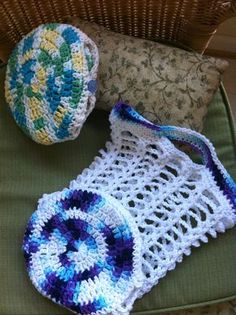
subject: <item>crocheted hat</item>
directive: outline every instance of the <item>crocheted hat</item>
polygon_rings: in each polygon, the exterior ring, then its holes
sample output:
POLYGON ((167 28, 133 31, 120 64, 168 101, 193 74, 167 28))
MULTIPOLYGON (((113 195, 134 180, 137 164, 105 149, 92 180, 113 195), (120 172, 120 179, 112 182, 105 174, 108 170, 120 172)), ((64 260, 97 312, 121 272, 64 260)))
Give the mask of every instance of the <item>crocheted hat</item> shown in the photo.
POLYGON ((142 282, 142 276, 140 259, 141 251, 141 242, 137 228, 130 215, 113 197, 103 196, 86 191, 65 189, 61 192, 47 196, 39 202, 38 210, 33 214, 28 224, 24 239, 23 248, 29 275, 38 291, 55 302, 79 314, 128 314, 127 303, 133 302, 136 297, 134 294, 142 282))
POLYGON ((9 58, 7 69, 5 84, 5 92, 6 98, 16 122, 23 131, 35 141, 42 144, 51 144, 62 141, 75 139, 79 134, 81 127, 93 108, 95 103, 96 79, 98 64, 98 51, 94 42, 78 29, 70 25, 53 23, 39 26, 27 35, 19 42, 9 58))
POLYGON ((128 105, 120 103, 115 106, 110 115, 111 129, 111 142, 107 143, 105 151, 101 150, 100 154, 88 169, 84 170, 75 181, 72 181, 70 187, 76 189, 86 189, 108 194, 116 198, 131 214, 139 229, 142 240, 142 269, 145 279, 138 295, 140 297, 158 283, 160 278, 164 277, 168 270, 174 269, 177 262, 181 262, 184 255, 190 255, 192 246, 199 247, 201 242, 208 243, 208 235, 216 237, 217 233, 234 226, 236 222, 236 184, 219 161, 212 145, 205 137, 198 133, 188 129, 169 126, 156 126, 144 118, 128 105), (196 164, 186 154, 175 147, 172 140, 185 144, 198 151, 202 158, 203 164, 196 164))

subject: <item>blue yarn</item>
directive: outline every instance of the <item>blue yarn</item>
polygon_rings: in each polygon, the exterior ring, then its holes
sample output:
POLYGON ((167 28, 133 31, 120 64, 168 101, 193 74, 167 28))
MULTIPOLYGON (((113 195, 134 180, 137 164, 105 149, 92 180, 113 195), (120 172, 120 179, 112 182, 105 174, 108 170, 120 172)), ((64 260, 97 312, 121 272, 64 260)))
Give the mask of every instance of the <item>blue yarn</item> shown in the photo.
POLYGON ((23 53, 24 54, 31 49, 33 45, 34 39, 33 35, 32 34, 31 36, 25 39, 22 51, 23 53))
POLYGON ((72 119, 71 115, 67 114, 64 117, 60 126, 58 129, 57 131, 56 129, 56 134, 59 139, 62 139, 69 136, 69 132, 68 129, 72 120, 72 119))
POLYGON ((80 43, 81 41, 80 42, 80 37, 78 35, 74 30, 70 28, 66 28, 62 33, 63 38, 70 44, 76 43, 80 43))
POLYGON ((27 61, 23 64, 21 68, 21 72, 23 77, 23 83, 25 84, 29 84, 31 83, 31 79, 32 79, 35 73, 36 72, 32 70, 35 64, 36 64, 36 60, 29 60, 27 61))

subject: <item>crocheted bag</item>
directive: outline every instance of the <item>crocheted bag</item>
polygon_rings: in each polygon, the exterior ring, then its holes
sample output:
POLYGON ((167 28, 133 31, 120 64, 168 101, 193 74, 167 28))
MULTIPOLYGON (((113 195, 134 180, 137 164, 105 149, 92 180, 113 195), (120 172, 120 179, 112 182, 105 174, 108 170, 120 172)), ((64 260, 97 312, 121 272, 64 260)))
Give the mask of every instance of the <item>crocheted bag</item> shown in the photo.
POLYGON ((42 144, 50 144, 75 139, 79 134, 81 127, 93 108, 95 103, 96 79, 98 64, 98 51, 94 42, 78 29, 70 25, 53 23, 39 26, 27 35, 19 42, 9 58, 6 75, 5 86, 5 94, 14 118, 16 122, 23 131, 35 141, 42 144))
POLYGON ((208 235, 214 237, 236 224, 236 185, 219 161, 212 145, 205 137, 191 130, 168 126, 156 126, 145 119, 129 106, 120 103, 115 106, 110 115, 111 127, 111 142, 107 143, 106 150, 101 150, 99 157, 70 184, 70 189, 43 196, 39 203, 39 207, 29 222, 23 246, 29 274, 35 286, 41 293, 54 301, 82 314, 129 314, 135 300, 151 289, 170 270, 174 269, 177 262, 181 262, 184 255, 190 255, 192 246, 199 247, 201 242, 208 242, 208 235), (96 278, 90 271, 96 257, 100 258, 99 249, 95 256, 88 253, 86 238, 100 240, 92 226, 95 227, 106 244, 116 246, 114 251, 107 248, 105 256, 99 272, 106 274, 108 291, 100 290, 100 278, 96 278), (175 147, 171 140, 175 140, 189 145, 200 153, 204 163, 196 164, 184 153, 175 147), (104 224, 114 229, 121 224, 118 217, 126 221, 125 227, 119 235, 108 239, 103 228, 104 224), (81 206, 82 202, 78 196, 85 194, 106 200, 110 205, 106 208, 86 197, 86 207, 81 206), (120 292, 117 281, 112 275, 118 268, 125 269, 126 290, 122 285, 120 292), (123 246, 127 241, 134 250, 124 251, 123 246), (87 222, 92 222, 91 227, 81 225, 81 219, 87 222), (81 276, 81 259, 87 272, 81 276), (86 248, 75 245, 85 243, 86 248), (80 283, 75 288, 74 280, 80 283), (123 242, 118 242, 121 236, 123 242), (111 296, 116 296, 114 301, 111 296))
POLYGON ((199 247, 201 242, 208 243, 208 235, 216 238, 217 232, 223 232, 228 228, 233 227, 236 222, 236 184, 221 164, 216 155, 213 145, 202 135, 192 130, 170 126, 156 126, 144 118, 128 105, 120 103, 115 106, 110 115, 111 129, 111 142, 106 143, 106 150, 101 150, 100 156, 71 183, 70 187, 74 189, 86 189, 108 194, 114 197, 130 212, 138 227, 142 240, 142 269, 145 279, 139 293, 140 297, 158 283, 159 279, 165 276, 168 270, 174 269, 177 262, 181 262, 184 255, 190 255, 192 246, 199 247), (203 161, 202 165, 194 163, 185 153, 177 149, 172 142, 174 140, 189 146, 200 154, 203 161))

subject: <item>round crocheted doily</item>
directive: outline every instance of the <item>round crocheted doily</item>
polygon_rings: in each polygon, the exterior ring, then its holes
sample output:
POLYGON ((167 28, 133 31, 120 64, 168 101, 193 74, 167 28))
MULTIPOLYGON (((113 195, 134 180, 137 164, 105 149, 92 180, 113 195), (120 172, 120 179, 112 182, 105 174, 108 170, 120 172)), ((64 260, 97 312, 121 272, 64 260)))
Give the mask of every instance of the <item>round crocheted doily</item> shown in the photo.
POLYGON ((137 228, 130 215, 114 198, 85 191, 65 189, 61 192, 48 195, 39 202, 39 206, 30 219, 24 237, 23 247, 28 273, 34 285, 40 293, 57 303, 79 314, 128 314, 136 297, 135 293, 142 283, 141 260, 141 242, 137 228))
POLYGON ((42 144, 50 144, 75 139, 79 134, 81 127, 93 108, 95 103, 96 79, 98 63, 98 51, 96 45, 82 32, 78 29, 70 25, 53 23, 42 25, 35 29, 24 37, 17 45, 10 57, 8 63, 5 84, 5 94, 14 118, 16 122, 23 131, 35 141, 42 144))

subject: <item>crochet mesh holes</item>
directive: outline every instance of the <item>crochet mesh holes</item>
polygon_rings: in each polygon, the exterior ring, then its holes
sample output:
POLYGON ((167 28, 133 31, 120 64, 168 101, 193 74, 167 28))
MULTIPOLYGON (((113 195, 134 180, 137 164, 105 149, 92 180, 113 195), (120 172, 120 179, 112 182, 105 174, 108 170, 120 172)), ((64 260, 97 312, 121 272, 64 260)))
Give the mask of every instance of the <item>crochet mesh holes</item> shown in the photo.
MULTIPOLYGON (((127 180, 121 182, 114 193, 114 196, 118 199, 122 199, 122 193, 119 191, 125 192, 127 191, 126 186, 128 184, 133 186, 133 190, 138 192, 127 196, 128 202, 128 207, 142 210, 146 204, 153 201, 152 194, 156 191, 160 190, 162 186, 175 180, 178 175, 177 169, 181 169, 181 163, 176 159, 169 159, 169 164, 162 168, 160 172, 155 177, 151 179, 151 183, 148 185, 143 185, 141 193, 138 186, 142 185, 142 180, 147 172, 151 172, 150 168, 158 163, 158 159, 163 156, 163 151, 158 144, 149 144, 143 143, 142 152, 137 152, 136 145, 138 138, 129 131, 121 131, 122 139, 120 151, 122 151, 117 155, 117 159, 113 162, 113 167, 117 169, 121 168, 120 170, 122 173, 122 167, 126 167, 128 164, 126 159, 134 161, 130 163, 135 165, 127 176, 127 180), (135 154, 138 159, 133 159, 135 154)), ((124 176, 120 175, 123 179, 124 176)), ((133 216, 136 216, 135 212, 133 216)))
POLYGON ((147 279, 150 279, 158 274, 158 278, 163 277, 168 269, 172 269, 177 261, 182 259, 182 255, 189 253, 190 244, 186 247, 187 243, 185 241, 189 237, 196 241, 199 237, 199 234, 195 232, 209 217, 212 212, 209 201, 215 197, 205 188, 203 195, 205 200, 197 196, 202 192, 196 187, 196 183, 202 179, 202 175, 199 171, 193 170, 186 167, 177 153, 173 154, 164 153, 161 142, 153 144, 148 143, 143 139, 142 146, 136 147, 139 140, 134 134, 129 131, 123 131, 119 148, 119 152, 114 146, 111 155, 115 154, 115 158, 111 166, 106 168, 106 177, 97 178, 93 182, 96 186, 99 182, 104 186, 104 178, 107 183, 106 187, 113 187, 112 193, 118 200, 122 200, 134 217, 146 245, 143 251, 143 270, 147 279), (110 176, 115 169, 119 178, 110 176), (183 202, 189 204, 187 208, 182 207, 183 202), (176 257, 175 251, 180 251, 180 255, 176 257), (164 165, 160 162, 165 159, 164 165), (168 261, 168 267, 164 264, 168 261), (145 176, 149 177, 147 182, 145 176), (192 200, 196 200, 195 205, 192 200))
MULTIPOLYGON (((148 245, 144 252, 143 269, 147 278, 152 277, 152 273, 157 270, 161 277, 165 272, 163 265, 163 261, 167 260, 174 265, 176 257, 170 253, 173 250, 177 250, 186 251, 186 245, 182 239, 191 235, 193 238, 195 233, 194 229, 199 227, 207 218, 207 213, 211 213, 212 209, 209 209, 209 205, 205 204, 203 208, 189 208, 181 213, 181 203, 179 200, 184 199, 191 204, 191 200, 196 192, 196 186, 188 182, 188 178, 180 187, 176 187, 176 191, 162 200, 158 207, 158 188, 160 191, 164 184, 157 179, 152 179, 153 185, 144 186, 144 190, 140 189, 140 193, 136 194, 136 198, 126 196, 128 200, 128 206, 135 217, 140 231, 148 245), (136 213, 140 210, 150 211, 150 215, 144 221, 141 214, 136 213), (152 209, 145 209, 145 204, 147 204, 147 198, 150 198, 150 206, 152 209), (153 194, 153 190, 156 191, 156 199, 153 194), (153 268, 148 268, 150 264, 153 268), (153 201, 153 207, 151 204, 153 201)), ((176 176, 175 172, 171 172, 171 178, 176 176)), ((168 181, 168 175, 164 176, 164 181, 168 181)))

